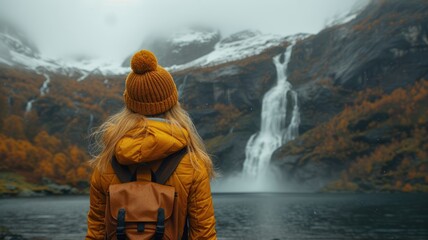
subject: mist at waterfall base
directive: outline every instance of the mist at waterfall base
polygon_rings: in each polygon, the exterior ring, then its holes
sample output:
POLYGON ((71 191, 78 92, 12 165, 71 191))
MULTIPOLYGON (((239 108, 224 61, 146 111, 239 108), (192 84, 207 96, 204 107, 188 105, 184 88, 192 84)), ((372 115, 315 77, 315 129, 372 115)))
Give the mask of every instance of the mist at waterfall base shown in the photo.
POLYGON ((245 153, 246 158, 244 162, 242 172, 236 174, 232 176, 224 176, 219 178, 213 182, 212 187, 214 192, 296 192, 299 188, 298 187, 284 181, 280 170, 276 167, 270 164, 272 153, 282 145, 294 139, 298 136, 298 130, 300 122, 300 116, 297 93, 292 90, 292 86, 287 80, 287 68, 295 41, 293 40, 284 53, 284 58, 283 62, 280 61, 282 54, 277 55, 273 59, 277 74, 277 84, 264 95, 262 103, 261 123, 261 127, 260 131, 252 135, 248 141, 246 146, 245 153), (287 111, 290 99, 292 107, 291 120, 287 126, 287 111))
POLYGON ((313 192, 313 189, 302 189, 298 184, 287 182, 285 178, 282 177, 280 171, 273 166, 268 169, 269 174, 268 174, 262 178, 252 178, 240 172, 232 175, 222 176, 221 175, 211 182, 211 189, 213 193, 279 193, 296 193, 313 192))

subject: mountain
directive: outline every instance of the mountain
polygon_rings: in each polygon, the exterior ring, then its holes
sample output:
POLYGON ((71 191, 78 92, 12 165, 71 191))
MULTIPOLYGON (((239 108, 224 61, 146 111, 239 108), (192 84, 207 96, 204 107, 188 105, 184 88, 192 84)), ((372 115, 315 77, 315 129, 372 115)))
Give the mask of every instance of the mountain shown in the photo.
POLYGON ((33 71, 40 75, 44 75, 47 82, 50 82, 46 76, 53 74, 62 75, 80 81, 84 80, 90 75, 100 75, 107 76, 125 74, 129 69, 116 66, 109 62, 82 58, 77 61, 66 61, 54 59, 51 59, 41 56, 38 50, 32 42, 21 32, 8 22, 1 20, 0 23, 0 65, 8 66, 33 71))
POLYGON ((310 189, 374 191, 426 191, 428 181, 425 177, 427 172, 427 138, 425 134, 428 114, 426 106, 427 98, 428 60, 428 5, 426 1, 374 1, 354 19, 347 23, 331 27, 298 43, 295 47, 289 66, 289 80, 298 93, 301 106, 301 137, 277 150, 272 160, 282 171, 289 181, 293 181, 310 189))
POLYGON ((0 156, 2 163, 0 170, 0 193, 14 195, 22 193, 43 194, 75 193, 79 191, 69 186, 60 186, 65 183, 81 189, 87 188, 87 180, 90 175, 90 170, 87 164, 88 132, 109 114, 121 107, 121 97, 119 93, 125 84, 117 78, 117 73, 128 71, 121 68, 114 68, 97 63, 85 61, 70 64, 43 57, 25 35, 16 30, 9 24, 2 21, 0 27, 0 131, 0 156), (43 186, 37 185, 44 182, 43 186))
MULTIPOLYGON (((231 62, 249 58, 260 54, 267 49, 281 45, 286 41, 286 37, 278 35, 268 34, 263 34, 258 31, 245 30, 231 35, 223 39, 217 43, 212 51, 205 55, 199 58, 187 63, 179 65, 173 65, 168 69, 175 72, 185 71, 189 71, 189 69, 204 68, 219 65, 223 63, 231 62)), ((296 37, 304 38, 307 34, 297 34, 296 37)))
MULTIPOLYGON (((286 182, 296 184, 301 190, 352 191, 427 191, 427 137, 423 137, 426 130, 428 113, 424 103, 427 99, 427 21, 427 3, 423 1, 398 1, 374 1, 347 22, 332 26, 315 35, 300 35, 293 50, 288 70, 289 81, 298 95, 300 111, 300 137, 279 148, 272 156, 272 164, 282 172, 286 182)), ((215 51, 230 42, 222 39, 214 52, 175 69, 173 74, 183 94, 182 100, 190 112, 221 172, 226 175, 235 175, 242 171, 245 158, 244 150, 251 135, 259 131, 260 125, 261 101, 264 95, 274 84, 276 75, 272 60, 273 56, 283 53, 291 41, 283 38, 281 44, 266 48, 259 53, 246 57, 236 53, 229 56, 238 56, 236 60, 223 57, 224 63, 208 56, 228 56, 215 51)), ((245 34, 238 41, 253 38, 256 34, 245 34)), ((286 126, 292 119, 286 118, 286 126)), ((253 46, 246 43, 241 47, 253 46)))
POLYGON ((0 63, 6 64, 10 65, 16 55, 21 54, 30 57, 35 58, 39 55, 39 51, 31 41, 29 41, 27 37, 20 31, 15 28, 10 24, 2 19, 0 22, 0 63))
MULTIPOLYGON (((219 31, 206 28, 194 27, 174 32, 173 34, 167 35, 161 34, 152 36, 146 39, 141 46, 140 49, 149 49, 157 56, 159 64, 165 67, 169 67, 175 65, 180 65, 192 61, 209 53, 214 50, 215 45, 217 44, 221 37, 219 31)), ((122 64, 123 67, 130 67, 131 54, 122 64)))
MULTIPOLYGON (((170 70, 176 82, 182 104, 189 112, 214 159, 216 167, 224 176, 240 174, 245 158, 245 148, 251 135, 259 131, 263 97, 276 83, 276 69, 272 59, 278 55, 283 63, 285 49, 293 43, 293 49, 287 70, 288 80, 297 94, 300 112, 299 136, 275 150, 270 164, 282 174, 284 183, 295 183, 301 190, 322 191, 428 191, 428 159, 427 118, 428 85, 427 81, 428 33, 428 3, 422 0, 406 1, 395 0, 383 1, 373 1, 362 11, 340 23, 329 27, 314 35, 300 34, 286 37, 246 30, 223 37, 216 31, 195 29, 158 39, 159 45, 144 45, 158 50, 159 61, 170 70)), ((25 179, 33 183, 52 182, 71 185, 83 189, 91 171, 85 163, 90 157, 87 153, 89 132, 111 114, 123 107, 122 94, 128 68, 86 60, 72 64, 43 58, 28 40, 2 29, 1 51, 0 70, 0 140, 1 172, 15 172, 20 176, 15 178, 0 174, 0 191, 14 195, 24 188, 6 179, 25 179), (20 40, 12 44, 11 38, 20 40)), ((32 191, 50 193, 53 191, 36 185, 32 191)), ((291 111, 292 104, 283 107, 291 111)), ((287 117, 284 122, 289 123, 291 119, 287 117)))
POLYGON ((188 109, 195 123, 200 134, 206 142, 208 148, 215 157, 216 163, 223 174, 227 174, 241 170, 245 155, 244 149, 249 137, 260 129, 261 102, 265 93, 275 84, 276 78, 275 67, 272 63, 272 59, 275 55, 282 54, 291 41, 303 38, 307 35, 301 34, 287 38, 268 35, 263 35, 259 33, 250 33, 246 31, 234 35, 221 41, 218 48, 213 52, 204 57, 187 64, 172 73, 177 84, 183 105, 188 109), (206 67, 204 63, 211 63, 206 67), (216 56, 215 60, 210 56, 216 56), (213 59, 209 62, 205 59, 213 59))

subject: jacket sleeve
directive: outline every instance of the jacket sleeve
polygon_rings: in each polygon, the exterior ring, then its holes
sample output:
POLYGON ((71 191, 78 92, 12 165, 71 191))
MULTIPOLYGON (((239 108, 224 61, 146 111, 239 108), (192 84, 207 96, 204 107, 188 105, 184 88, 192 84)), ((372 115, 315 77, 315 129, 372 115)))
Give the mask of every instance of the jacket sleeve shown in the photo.
POLYGON ((95 169, 91 177, 90 194, 90 207, 87 219, 88 228, 85 240, 104 240, 104 229, 105 227, 104 222, 106 199, 105 194, 101 186, 100 177, 101 179, 100 173, 95 169))
POLYGON ((211 193, 210 186, 210 180, 207 173, 205 169, 199 171, 195 171, 195 175, 189 194, 189 204, 188 209, 189 225, 189 240, 210 240, 217 239, 216 235, 214 210, 213 206, 211 193))

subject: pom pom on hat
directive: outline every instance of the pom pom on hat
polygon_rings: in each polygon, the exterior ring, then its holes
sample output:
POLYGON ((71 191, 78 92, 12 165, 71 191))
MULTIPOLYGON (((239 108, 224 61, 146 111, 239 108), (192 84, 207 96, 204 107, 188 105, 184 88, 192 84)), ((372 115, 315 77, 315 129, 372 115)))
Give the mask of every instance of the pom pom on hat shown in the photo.
POLYGON ((142 50, 134 54, 131 60, 131 68, 135 74, 143 74, 148 72, 155 71, 157 68, 157 60, 155 56, 152 52, 146 50, 142 50))

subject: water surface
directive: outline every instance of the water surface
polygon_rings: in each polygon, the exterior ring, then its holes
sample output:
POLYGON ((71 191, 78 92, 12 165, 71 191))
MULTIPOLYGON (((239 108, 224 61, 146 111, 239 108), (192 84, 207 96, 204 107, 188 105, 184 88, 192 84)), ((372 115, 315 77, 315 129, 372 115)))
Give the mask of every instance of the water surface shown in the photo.
MULTIPOLYGON (((214 201, 218 235, 219 239, 366 239, 428 239, 428 194, 289 194, 214 194, 214 201)), ((87 195, 77 197, 55 197, 20 199, 0 199, 0 226, 8 227, 12 233, 20 234, 29 239, 59 239, 67 240, 84 239, 86 228, 86 216, 89 202, 87 195)))

